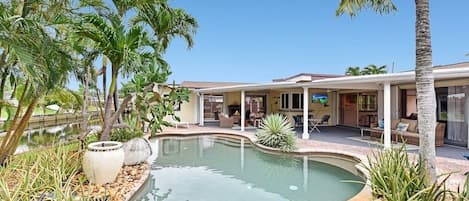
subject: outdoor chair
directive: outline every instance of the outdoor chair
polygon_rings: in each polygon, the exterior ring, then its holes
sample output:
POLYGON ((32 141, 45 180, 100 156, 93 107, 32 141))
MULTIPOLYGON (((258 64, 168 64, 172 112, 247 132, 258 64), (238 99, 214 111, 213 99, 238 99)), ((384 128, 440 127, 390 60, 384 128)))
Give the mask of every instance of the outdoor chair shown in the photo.
POLYGON ((228 117, 227 115, 223 113, 219 113, 219 126, 222 128, 232 128, 235 121, 235 119, 233 118, 228 117))
POLYGON ((295 124, 295 128, 297 127, 301 127, 303 125, 302 116, 300 115, 297 115, 293 116, 293 117, 295 124))
POLYGON ((321 119, 321 120, 318 125, 319 126, 324 125, 328 125, 329 122, 328 122, 330 118, 330 115, 324 115, 321 119))

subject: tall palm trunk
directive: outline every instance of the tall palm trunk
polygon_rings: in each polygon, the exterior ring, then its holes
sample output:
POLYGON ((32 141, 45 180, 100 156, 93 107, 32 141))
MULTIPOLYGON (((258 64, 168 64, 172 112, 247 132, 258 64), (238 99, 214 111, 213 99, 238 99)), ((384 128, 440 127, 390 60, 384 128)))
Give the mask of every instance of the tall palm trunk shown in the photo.
MULTIPOLYGON (((5 86, 8 76, 9 72, 7 71, 9 71, 9 67, 4 67, 3 70, 0 80, 0 100, 3 100, 4 98, 4 94, 5 86)), ((0 104, 0 115, 1 113, 3 108, 0 104)))
POLYGON ((87 111, 88 93, 88 88, 89 70, 89 66, 86 66, 86 70, 85 74, 84 83, 83 101, 82 106, 82 120, 80 140, 82 144, 82 149, 84 144, 84 143, 88 130, 88 118, 87 111))
MULTIPOLYGON (((6 57, 8 53, 8 51, 6 48, 2 53, 0 57, 0 69, 2 69, 3 70, 0 83, 0 100, 3 100, 4 98, 4 91, 5 85, 7 78, 9 70, 9 67, 5 66, 6 62, 6 57)), ((1 113, 3 108, 0 104, 0 115, 1 113)))
POLYGON ((104 141, 109 139, 111 130, 112 128, 112 124, 115 122, 111 122, 112 112, 113 108, 113 104, 112 104, 115 86, 117 83, 117 71, 114 70, 117 69, 113 67, 111 79, 111 85, 110 85, 106 100, 105 101, 105 107, 104 122, 103 131, 101 135, 100 140, 104 141))
POLYGON ((23 135, 26 128, 37 104, 39 100, 39 97, 35 97, 31 102, 28 107, 26 111, 14 132, 12 136, 12 139, 6 148, 6 154, 8 155, 0 157, 0 164, 3 164, 7 158, 8 157, 14 154, 19 144, 20 140, 23 135))
POLYGON ((433 72, 432 65, 432 53, 431 38, 429 14, 429 0, 415 0, 416 10, 416 66, 415 73, 417 97, 418 117, 418 127, 420 135, 419 143, 420 143, 419 153, 428 177, 428 182, 432 182, 436 180, 435 147, 435 141, 436 103, 433 72))

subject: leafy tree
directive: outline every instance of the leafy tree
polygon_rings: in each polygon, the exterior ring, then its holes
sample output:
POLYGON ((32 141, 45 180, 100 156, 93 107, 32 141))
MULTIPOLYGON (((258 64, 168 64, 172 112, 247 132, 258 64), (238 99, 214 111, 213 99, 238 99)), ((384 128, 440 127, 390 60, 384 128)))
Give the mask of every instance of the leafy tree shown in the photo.
POLYGON ((174 105, 189 101, 189 97, 190 91, 186 88, 174 86, 176 85, 169 86, 166 84, 168 77, 171 73, 167 65, 164 64, 157 66, 150 62, 148 68, 145 68, 143 72, 137 75, 129 82, 123 86, 122 91, 126 95, 131 94, 135 97, 132 103, 133 107, 132 108, 134 118, 136 119, 134 125, 131 125, 132 129, 144 131, 145 129, 145 124, 150 126, 152 135, 161 131, 163 126, 171 126, 171 123, 166 121, 164 118, 170 116, 176 120, 180 121, 179 117, 175 116, 174 109, 174 105))
MULTIPOLYGON (((436 178, 435 145, 436 100, 435 95, 433 70, 432 67, 432 51, 429 12, 429 0, 415 0, 416 12, 416 21, 415 25, 416 41, 416 60, 415 75, 417 95, 418 121, 418 127, 420 135, 419 142, 420 146, 419 151, 420 158, 423 163, 422 167, 427 171, 422 171, 429 175, 429 182, 434 182, 436 178)), ((379 13, 387 13, 398 10, 391 0, 340 0, 340 4, 336 12, 337 16, 347 12, 351 16, 355 16, 355 14, 365 8, 371 8, 379 13)))
POLYGON ((192 35, 197 27, 196 20, 182 10, 170 8, 165 0, 151 0, 147 1, 115 1, 111 2, 113 9, 105 9, 97 14, 84 14, 82 23, 77 28, 77 34, 95 41, 96 49, 110 61, 111 65, 111 82, 108 88, 105 101, 105 118, 103 131, 101 136, 101 140, 108 140, 113 125, 131 99, 131 96, 125 97, 119 108, 116 105, 118 100, 117 95, 117 80, 120 75, 126 77, 137 74, 143 70, 142 67, 146 59, 151 57, 155 57, 157 61, 161 61, 161 55, 166 49, 172 38, 177 37, 183 37, 188 43, 189 48, 193 45, 192 35), (130 16, 130 27, 125 26, 124 16, 130 16), (112 107, 113 99, 115 104, 114 108, 112 107), (150 27, 151 31, 145 28, 150 27), (132 17, 132 13, 137 13, 133 16, 132 17))
POLYGON ((351 76, 357 76, 362 74, 361 71, 360 67, 356 66, 357 67, 348 67, 345 74, 351 76))
MULTIPOLYGON (((17 91, 18 104, 16 107, 15 114, 7 124, 9 126, 0 146, 0 163, 5 164, 7 158, 14 153, 22 135, 36 106, 42 97, 57 88, 64 86, 67 80, 68 73, 73 67, 73 60, 67 49, 63 44, 62 26, 66 21, 67 14, 69 6, 68 1, 16 1, 0 2, 0 47, 3 54, 8 54, 1 63, 2 65, 6 65, 17 73, 14 80, 26 80, 21 85, 21 90, 17 91), (21 76, 23 79, 16 79, 21 76)), ((3 70, 6 66, 0 66, 3 70)))
POLYGON ((371 64, 369 65, 363 69, 362 74, 365 75, 381 74, 385 74, 387 73, 386 66, 386 65, 379 66, 379 67, 373 64, 371 64))

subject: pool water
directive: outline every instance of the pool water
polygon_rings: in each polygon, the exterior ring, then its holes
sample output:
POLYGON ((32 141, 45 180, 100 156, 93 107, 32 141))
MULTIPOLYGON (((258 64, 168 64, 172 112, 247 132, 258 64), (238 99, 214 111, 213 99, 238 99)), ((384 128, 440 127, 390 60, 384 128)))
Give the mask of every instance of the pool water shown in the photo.
POLYGON ((143 201, 254 201, 340 201, 349 199, 355 195, 363 188, 363 184, 355 182, 363 179, 343 169, 324 163, 311 160, 307 157, 297 157, 265 153, 252 146, 247 140, 225 138, 214 136, 201 136, 193 138, 179 138, 153 139, 154 153, 151 159, 151 174, 146 184, 136 195, 134 200, 143 201))

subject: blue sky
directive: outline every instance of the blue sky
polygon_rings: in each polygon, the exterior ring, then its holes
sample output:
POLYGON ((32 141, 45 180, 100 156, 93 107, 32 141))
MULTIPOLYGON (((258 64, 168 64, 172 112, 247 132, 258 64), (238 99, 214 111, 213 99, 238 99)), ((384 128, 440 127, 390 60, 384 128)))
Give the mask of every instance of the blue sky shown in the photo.
MULTIPOLYGON (((365 66, 369 64, 386 65, 390 68, 394 61, 395 72, 413 69, 415 65, 415 34, 414 30, 415 16, 414 0, 394 0, 399 10, 393 14, 382 16, 366 10, 353 19, 348 16, 335 17, 335 11, 339 0, 316 1, 306 0, 235 0, 169 0, 173 6, 185 9, 199 21, 199 29, 195 36, 195 47, 188 51, 184 41, 177 39, 171 45, 165 56, 171 67, 173 74, 167 82, 171 84, 174 79, 177 84, 185 80, 200 81, 270 82, 272 79, 285 77, 302 72, 316 73, 343 74, 347 66, 365 66)), ((432 0, 431 5, 431 18, 434 65, 455 63, 469 60, 465 54, 469 53, 469 11, 469 1, 465 0, 440 1, 432 0)), ((76 88, 76 84, 70 83, 71 88, 76 88)))
MULTIPOLYGON (((415 12, 414 0, 395 0, 399 12, 386 16, 381 16, 369 11, 362 12, 358 17, 352 19, 348 16, 336 17, 335 10, 339 1, 330 1, 292 0, 288 1, 272 0, 239 0, 235 1, 223 0, 173 0, 172 5, 186 9, 190 13, 198 20, 200 26, 195 38, 195 47, 189 52, 182 41, 177 41, 172 44, 165 57, 170 64, 174 73, 171 78, 179 82, 186 80, 218 81, 268 82, 275 78, 279 78, 302 72, 343 74, 346 66, 364 66, 372 64, 391 66, 394 61, 396 71, 408 70, 414 68, 415 58, 415 34, 414 30, 415 12)), ((431 5, 431 19, 433 43, 434 65, 454 63, 469 60, 465 54, 469 52, 469 14, 467 10, 469 4, 468 0, 438 1, 432 0, 431 5)))

